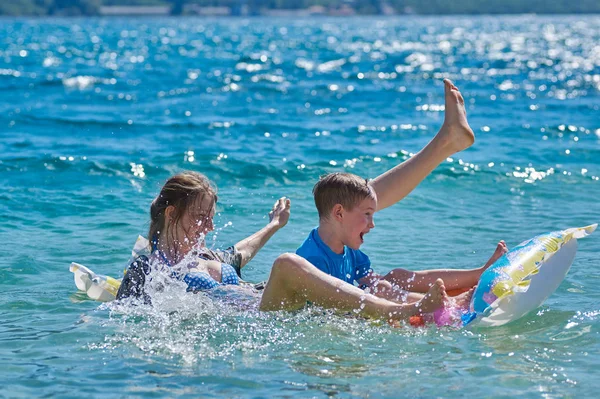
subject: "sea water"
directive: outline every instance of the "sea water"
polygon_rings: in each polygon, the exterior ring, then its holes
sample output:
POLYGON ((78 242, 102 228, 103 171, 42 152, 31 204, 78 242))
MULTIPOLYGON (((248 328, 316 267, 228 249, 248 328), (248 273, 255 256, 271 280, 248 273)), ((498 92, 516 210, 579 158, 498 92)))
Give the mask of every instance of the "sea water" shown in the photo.
POLYGON ((237 19, 156 18, 74 19, 2 19, 0 25, 0 210, 4 218, 0 226, 0 397, 372 397, 594 397, 600 387, 600 235, 581 240, 572 269, 556 292, 538 310, 509 325, 492 329, 396 328, 315 308, 294 312, 259 313, 255 307, 228 306, 205 295, 173 292, 153 308, 120 309, 93 302, 77 292, 68 266, 73 260, 103 274, 121 277, 138 234, 147 234, 150 203, 167 177, 185 169, 203 172, 218 185, 219 201, 215 232, 208 237, 207 246, 228 247, 265 226, 274 201, 284 195, 292 199, 292 215, 286 228, 275 235, 243 271, 246 281, 266 280, 277 254, 294 251, 318 221, 310 190, 321 174, 341 170, 372 178, 410 157, 430 140, 444 121, 443 77, 452 78, 465 98, 469 120, 478 139, 471 148, 448 159, 402 202, 377 214, 374 228, 362 246, 379 274, 395 268, 468 268, 482 265, 502 238, 510 247, 543 232, 596 223, 600 218, 600 20, 599 16, 402 17, 391 18, 237 19))

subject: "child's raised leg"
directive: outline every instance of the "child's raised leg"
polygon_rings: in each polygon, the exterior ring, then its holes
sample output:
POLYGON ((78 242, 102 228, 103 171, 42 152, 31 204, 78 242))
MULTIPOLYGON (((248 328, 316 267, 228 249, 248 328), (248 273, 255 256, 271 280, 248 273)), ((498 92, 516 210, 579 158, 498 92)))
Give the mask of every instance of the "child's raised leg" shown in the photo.
POLYGON ((474 134, 467 121, 466 112, 462 95, 450 80, 444 79, 445 97, 445 118, 442 126, 436 135, 420 152, 374 179, 371 183, 378 197, 378 210, 391 206, 405 197, 429 174, 448 157, 472 145, 474 141, 474 134))
POLYGON ((443 281, 438 279, 418 302, 410 304, 399 304, 371 295, 352 285, 322 272, 304 259, 294 254, 283 254, 275 261, 261 300, 260 309, 265 311, 301 309, 309 301, 326 308, 333 308, 345 311, 355 311, 364 316, 390 320, 406 320, 411 316, 419 314, 432 312, 443 306, 447 298, 443 281))

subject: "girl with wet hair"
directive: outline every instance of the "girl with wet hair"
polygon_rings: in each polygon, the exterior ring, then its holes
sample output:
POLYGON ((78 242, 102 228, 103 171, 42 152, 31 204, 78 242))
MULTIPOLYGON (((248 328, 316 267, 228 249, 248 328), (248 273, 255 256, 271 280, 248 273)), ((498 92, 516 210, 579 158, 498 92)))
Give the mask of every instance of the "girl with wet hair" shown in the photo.
POLYGON ((178 263, 182 258, 199 239, 202 244, 206 234, 213 229, 212 221, 217 200, 216 190, 207 177, 197 172, 184 172, 169 178, 161 190, 160 194, 153 200, 150 210, 151 219, 148 238, 152 246, 151 250, 159 250, 161 254, 168 258, 170 263, 178 263))
POLYGON ((213 288, 219 285, 240 285, 241 270, 256 254, 270 238, 273 234, 286 224, 289 218, 290 201, 284 198, 278 199, 269 215, 271 220, 265 227, 249 237, 224 250, 213 250, 206 247, 204 238, 214 228, 213 221, 217 199, 217 191, 211 181, 201 173, 188 171, 173 176, 166 181, 159 194, 153 201, 150 208, 150 225, 148 236, 150 256, 140 256, 130 265, 117 294, 117 299, 132 297, 143 297, 147 303, 151 301, 144 288, 153 264, 167 269, 172 277, 182 280, 188 285, 188 292, 213 288))

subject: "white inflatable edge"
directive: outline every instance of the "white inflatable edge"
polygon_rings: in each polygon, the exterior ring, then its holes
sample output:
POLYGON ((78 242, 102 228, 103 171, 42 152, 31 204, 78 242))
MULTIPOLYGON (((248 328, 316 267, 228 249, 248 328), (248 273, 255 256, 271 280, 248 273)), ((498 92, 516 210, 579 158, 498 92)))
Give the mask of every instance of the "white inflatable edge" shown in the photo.
POLYGON ((503 325, 518 319, 541 306, 546 299, 558 288, 566 276, 573 262, 577 249, 577 239, 572 239, 564 245, 548 259, 544 263, 537 273, 529 276, 530 282, 529 286, 527 290, 500 298, 487 308, 485 312, 473 322, 473 326, 491 327, 503 325))
POLYGON ((74 262, 72 262, 69 269, 74 275, 74 280, 76 285, 79 290, 84 292, 92 299, 103 302, 107 302, 115 300, 115 288, 107 280, 116 281, 120 281, 116 279, 113 279, 107 276, 97 274, 85 266, 74 262))
POLYGON ((597 223, 585 227, 579 228, 577 228, 567 229, 566 232, 570 232, 573 231, 573 238, 578 239, 585 237, 593 233, 597 228, 598 224, 597 223))

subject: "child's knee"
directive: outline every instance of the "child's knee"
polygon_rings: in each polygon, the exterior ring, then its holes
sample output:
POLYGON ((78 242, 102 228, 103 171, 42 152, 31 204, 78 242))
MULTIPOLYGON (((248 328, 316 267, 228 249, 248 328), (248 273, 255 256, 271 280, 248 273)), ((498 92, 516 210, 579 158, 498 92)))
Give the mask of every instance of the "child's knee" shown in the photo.
POLYGON ((388 273, 382 278, 388 281, 395 281, 404 280, 411 277, 410 276, 414 273, 408 271, 407 269, 399 268, 395 268, 388 273))
POLYGON ((279 255, 274 262, 273 267, 274 270, 276 271, 283 268, 288 264, 290 263, 291 255, 290 253, 285 253, 280 255, 279 255))
POLYGON ((277 257, 273 265, 273 272, 286 272, 288 273, 292 271, 303 267, 303 263, 305 260, 297 255, 292 253, 284 253, 277 257))
POLYGON ((391 289, 393 286, 393 284, 389 281, 382 279, 375 284, 378 286, 382 288, 387 288, 391 289))

